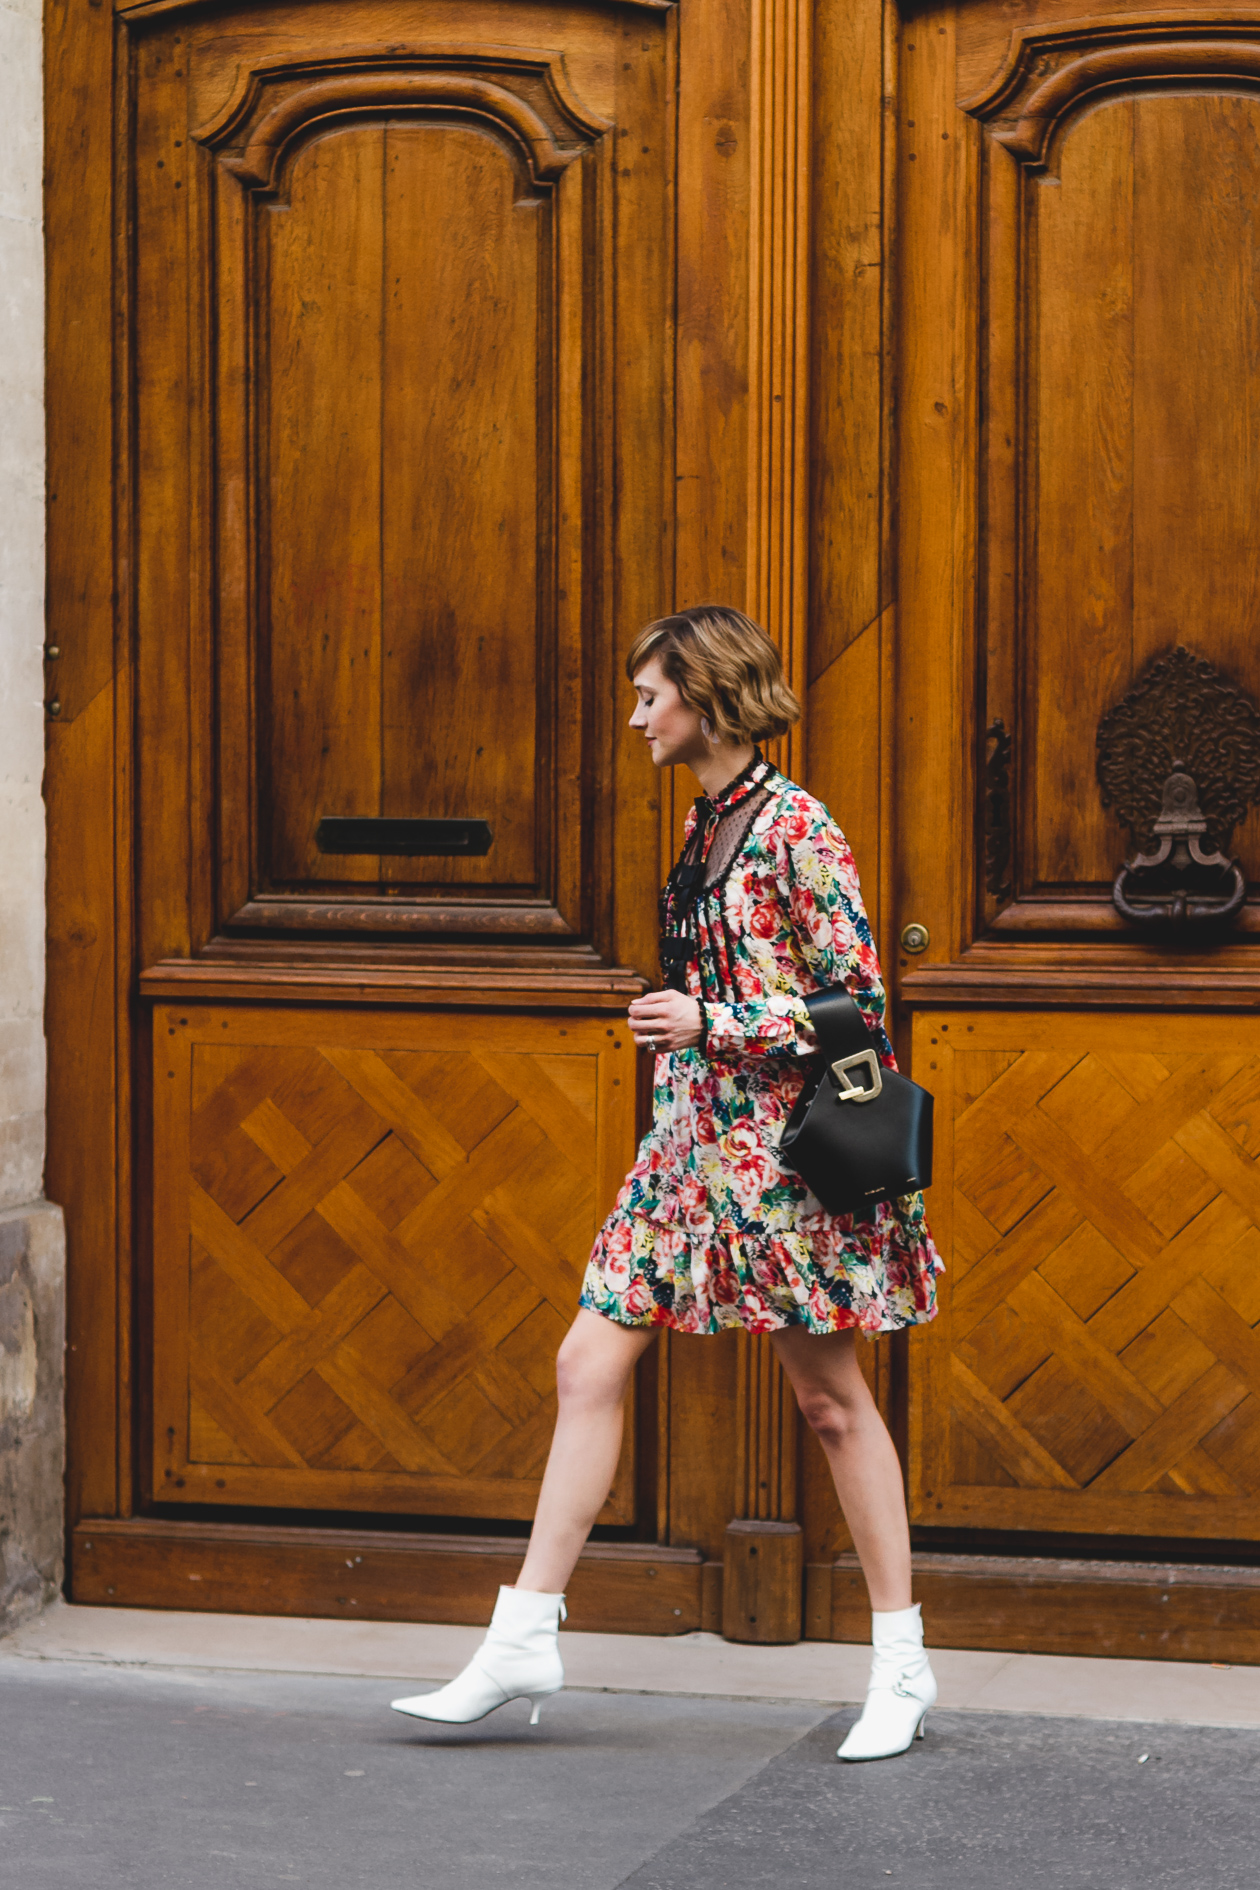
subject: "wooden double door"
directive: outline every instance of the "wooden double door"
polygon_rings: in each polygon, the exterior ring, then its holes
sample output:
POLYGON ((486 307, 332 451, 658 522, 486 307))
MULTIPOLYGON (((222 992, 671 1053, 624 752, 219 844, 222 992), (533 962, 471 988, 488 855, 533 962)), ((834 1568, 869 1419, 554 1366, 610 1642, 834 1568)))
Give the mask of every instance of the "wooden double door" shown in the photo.
MULTIPOLYGON (((778 637, 807 714, 779 759, 831 805, 853 840, 910 1070, 939 1095, 933 1218, 947 1266, 938 1325, 863 1353, 900 1445, 939 1639, 1202 1654, 1221 1625, 1247 1632, 1260 1519, 1259 1060, 1254 904, 1224 927, 1142 929, 1119 916, 1111 888, 1191 730, 1210 835, 1257 873, 1248 693, 1260 691, 1252 574, 1260 16, 966 4, 900 13, 873 0, 461 0, 142 4, 50 14, 50 1194, 68 1210, 72 1594, 122 1603, 480 1619, 532 1508, 554 1411, 553 1361, 592 1236, 631 1157, 645 1093, 623 1010, 655 974, 655 895, 694 783, 658 778, 627 732, 623 650, 650 616, 711 597, 744 604, 778 637), (1099 724, 1179 644, 1195 661, 1130 707, 1129 802, 1098 776, 1099 724), (1230 1577, 1175 1586, 1159 1560, 1228 1562, 1230 1577)), ((803 1633, 859 1632, 861 1596, 826 1470, 761 1342, 662 1340, 641 1370, 616 1483, 574 1585, 575 1623, 672 1631, 720 1624, 723 1535, 732 1518, 801 1523, 803 1633)))

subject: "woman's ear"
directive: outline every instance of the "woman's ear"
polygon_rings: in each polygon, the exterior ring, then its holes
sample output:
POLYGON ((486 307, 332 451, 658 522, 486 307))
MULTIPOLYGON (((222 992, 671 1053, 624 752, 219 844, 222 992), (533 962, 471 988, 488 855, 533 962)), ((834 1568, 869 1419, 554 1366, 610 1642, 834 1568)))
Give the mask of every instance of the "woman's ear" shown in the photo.
POLYGON ((702 734, 706 740, 712 740, 713 736, 713 732, 712 727, 707 717, 702 716, 700 722, 700 726, 702 734))

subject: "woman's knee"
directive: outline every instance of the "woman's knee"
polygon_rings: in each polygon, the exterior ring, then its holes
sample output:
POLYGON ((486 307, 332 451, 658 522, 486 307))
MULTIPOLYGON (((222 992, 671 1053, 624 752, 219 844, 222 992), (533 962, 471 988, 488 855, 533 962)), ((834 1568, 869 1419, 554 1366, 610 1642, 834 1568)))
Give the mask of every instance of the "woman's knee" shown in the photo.
POLYGON ((592 1342, 589 1332, 575 1326, 562 1343, 556 1359, 557 1392, 561 1405, 618 1405, 625 1393, 628 1374, 621 1358, 610 1354, 604 1347, 592 1342))
POLYGON ((858 1400, 849 1398, 831 1388, 820 1387, 798 1393, 798 1401, 803 1418, 825 1446, 839 1447, 854 1436, 860 1426, 861 1414, 858 1400))

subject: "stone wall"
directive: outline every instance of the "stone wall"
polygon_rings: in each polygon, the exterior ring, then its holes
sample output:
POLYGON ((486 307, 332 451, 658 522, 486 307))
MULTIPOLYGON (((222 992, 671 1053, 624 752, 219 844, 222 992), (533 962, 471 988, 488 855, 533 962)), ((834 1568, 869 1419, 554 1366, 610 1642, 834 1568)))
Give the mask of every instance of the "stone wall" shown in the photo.
POLYGON ((64 1337, 64 1238, 60 1211, 46 1202, 0 1210, 0 1625, 9 1625, 56 1594, 61 1578, 64 1493, 63 1357, 64 1337))
POLYGON ((0 0, 0 61, 6 105, 6 162, 0 174, 0 1627, 55 1592, 61 1577, 62 1509, 63 1243, 60 1214, 42 1200, 45 1126, 44 976, 43 645, 44 494, 42 144, 42 13, 40 0, 0 0))

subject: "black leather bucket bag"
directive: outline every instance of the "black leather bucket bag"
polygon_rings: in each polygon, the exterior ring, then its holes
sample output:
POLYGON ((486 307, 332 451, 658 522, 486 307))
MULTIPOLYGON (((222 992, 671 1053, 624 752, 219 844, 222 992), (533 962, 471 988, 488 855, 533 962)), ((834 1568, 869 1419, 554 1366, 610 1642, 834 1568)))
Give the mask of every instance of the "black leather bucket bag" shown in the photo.
POLYGON ((779 1151, 830 1213, 860 1214, 880 1201, 912 1193, 931 1184, 933 1096, 909 1079, 881 1065, 873 1039, 853 998, 839 985, 817 993, 805 1000, 822 1051, 789 1117, 779 1151))

